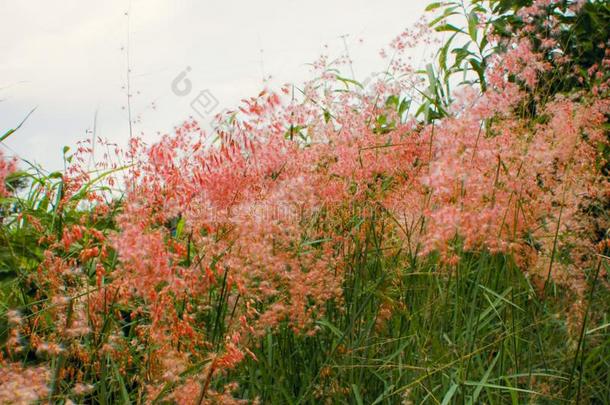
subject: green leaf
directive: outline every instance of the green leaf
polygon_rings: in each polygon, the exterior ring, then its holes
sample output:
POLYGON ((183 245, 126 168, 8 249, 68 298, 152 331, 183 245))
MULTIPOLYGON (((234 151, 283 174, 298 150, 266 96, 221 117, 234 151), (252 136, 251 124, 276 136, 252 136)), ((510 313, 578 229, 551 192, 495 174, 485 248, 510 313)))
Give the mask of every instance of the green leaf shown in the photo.
POLYGON ((490 375, 497 361, 500 356, 500 354, 499 354, 494 357, 494 359, 481 380, 475 390, 472 397, 469 401, 468 403, 471 404, 476 404, 479 396, 490 375))
POLYGON ((328 328, 333 334, 339 338, 343 338, 343 333, 335 326, 329 321, 325 319, 321 319, 315 322, 317 323, 317 324, 328 328))
POLYGON ((532 394, 541 395, 541 393, 536 391, 520 388, 486 383, 470 381, 466 381, 462 384, 469 386, 481 387, 486 388, 501 390, 506 390, 512 392, 510 393, 515 393, 519 392, 532 394))
POLYGON ((451 36, 446 42, 439 52, 439 64, 442 70, 446 70, 447 68, 447 56, 449 48, 450 47, 453 40, 457 35, 459 33, 455 33, 451 35, 451 36))
POLYGON ((5 133, 1 136, 0 137, 0 142, 4 141, 7 138, 19 129, 36 109, 38 107, 36 107, 31 110, 21 122, 15 128, 11 129, 5 133))
POLYGON ((323 112, 323 116, 324 116, 325 123, 328 123, 330 121, 331 117, 331 115, 328 110, 325 109, 323 112))
POLYGON ((474 58, 471 58, 468 60, 473 69, 477 74, 478 75, 480 80, 484 80, 484 69, 482 64, 478 60, 474 58))
POLYGON ((479 45, 479 48, 482 50, 484 50, 488 43, 488 40, 487 35, 483 35, 479 45))
POLYGON ((425 11, 431 11, 436 9, 442 6, 444 4, 441 2, 436 2, 429 4, 425 9, 425 11))
POLYGON ((355 80, 336 75, 335 78, 340 81, 344 83, 346 86, 346 88, 349 88, 349 84, 352 84, 358 87, 363 88, 362 84, 355 80))
POLYGON ((131 403, 127 389, 122 376, 115 362, 111 359, 112 364, 114 373, 117 380, 119 384, 122 401, 123 404, 131 404, 131 403))
POLYGON ((401 116, 410 108, 411 104, 411 100, 403 99, 399 106, 398 111, 399 116, 401 116))
POLYGON ((441 21, 445 19, 450 16, 457 15, 458 13, 454 11, 458 8, 454 6, 455 7, 450 7, 446 9, 445 10, 441 15, 432 20, 429 24, 430 27, 432 27, 439 23, 441 21))
POLYGON ((443 24, 436 27, 434 31, 441 32, 446 32, 448 31, 453 32, 457 32, 461 33, 466 34, 463 30, 451 24, 447 23, 448 24, 443 24))
POLYGON ((180 218, 176 227, 176 238, 180 238, 182 234, 185 225, 185 221, 184 218, 180 218))
POLYGON ((386 100, 386 106, 393 106, 398 107, 399 103, 399 99, 398 96, 394 95, 390 95, 386 100))
POLYGON ((462 61, 468 57, 469 56, 474 56, 475 54, 471 51, 467 49, 468 45, 465 45, 465 46, 461 48, 453 49, 452 51, 456 56, 455 55, 455 60, 454 67, 457 67, 461 65, 462 61))
POLYGON ((478 28, 479 20, 477 15, 473 10, 468 17, 468 31, 471 38, 475 43, 477 42, 478 28))
POLYGON ((458 387, 459 386, 455 383, 453 383, 453 384, 446 393, 441 404, 442 405, 446 405, 450 403, 451 399, 455 393, 458 387))
POLYGON ((352 389, 354 393, 354 396, 358 405, 362 405, 364 404, 358 387, 356 384, 352 384, 352 389))

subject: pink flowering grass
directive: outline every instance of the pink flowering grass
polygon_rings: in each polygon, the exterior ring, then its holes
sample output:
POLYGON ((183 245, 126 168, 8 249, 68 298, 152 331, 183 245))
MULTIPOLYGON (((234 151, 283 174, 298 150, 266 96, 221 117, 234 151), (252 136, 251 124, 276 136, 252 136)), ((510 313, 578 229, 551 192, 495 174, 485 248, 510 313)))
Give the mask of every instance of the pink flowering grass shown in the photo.
MULTIPOLYGON (((78 144, 65 173, 19 174, 30 181, 25 191, 1 189, 4 240, 11 241, 3 262, 2 304, 6 311, 2 335, 0 400, 4 403, 50 402, 65 403, 343 403, 486 402, 600 399, 609 394, 607 308, 608 225, 607 118, 610 111, 607 75, 568 91, 552 91, 548 76, 573 60, 548 60, 547 50, 559 46, 552 28, 548 37, 532 40, 532 22, 547 15, 556 3, 539 1, 517 13, 526 25, 508 37, 487 31, 487 42, 497 50, 475 67, 486 66, 477 83, 464 84, 437 100, 404 54, 406 49, 434 43, 428 25, 422 24, 399 35, 384 54, 391 59, 389 72, 364 88, 344 78, 325 56, 314 64, 314 79, 302 85, 264 91, 218 118, 214 133, 207 133, 192 119, 150 145, 134 137, 125 150, 99 140, 107 152, 99 160, 89 142, 78 144), (419 104, 421 114, 409 114, 410 104, 419 104)), ((14 163, 1 160, 0 181, 16 170, 14 163)), ((608 64, 607 51, 600 64, 608 64)))

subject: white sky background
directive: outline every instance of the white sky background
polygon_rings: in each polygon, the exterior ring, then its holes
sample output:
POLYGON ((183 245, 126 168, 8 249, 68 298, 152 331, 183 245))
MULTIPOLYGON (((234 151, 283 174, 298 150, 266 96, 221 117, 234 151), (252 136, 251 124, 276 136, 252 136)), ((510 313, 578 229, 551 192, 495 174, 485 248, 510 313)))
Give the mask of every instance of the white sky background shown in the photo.
POLYGON ((122 143, 129 138, 125 87, 127 67, 125 50, 129 31, 132 98, 132 113, 138 120, 133 131, 150 142, 194 114, 189 104, 200 90, 208 89, 221 103, 214 112, 237 106, 240 99, 255 95, 264 87, 263 74, 273 76, 268 87, 275 88, 286 82, 299 84, 311 76, 308 64, 325 52, 332 57, 344 54, 345 48, 341 35, 345 35, 357 80, 363 80, 372 72, 385 70, 378 51, 406 28, 412 26, 422 15, 428 0, 308 0, 211 1, 199 0, 61 0, 0 0, 0 134, 17 125, 33 107, 38 108, 21 129, 5 141, 4 152, 37 162, 47 169, 62 168, 61 151, 64 145, 74 146, 77 141, 87 137, 97 110, 97 135, 122 143), (188 65, 191 69, 187 76, 194 86, 190 96, 179 97, 171 92, 171 83, 188 65), (124 15, 130 6, 129 18, 124 15))

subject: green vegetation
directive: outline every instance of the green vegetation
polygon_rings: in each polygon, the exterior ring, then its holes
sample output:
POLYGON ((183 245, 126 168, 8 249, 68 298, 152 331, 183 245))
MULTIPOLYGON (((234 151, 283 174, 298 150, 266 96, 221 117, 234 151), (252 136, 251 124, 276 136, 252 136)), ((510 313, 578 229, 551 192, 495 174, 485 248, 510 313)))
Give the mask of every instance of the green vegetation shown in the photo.
MULTIPOLYGON (((475 1, 436 2, 427 7, 435 16, 430 25, 438 32, 449 32, 435 62, 418 75, 426 80, 410 130, 405 125, 411 101, 398 93, 367 104, 359 110, 374 114, 357 121, 345 110, 304 97, 303 105, 317 113, 318 127, 284 122, 281 147, 236 145, 221 132, 219 147, 200 161, 183 158, 193 148, 180 131, 149 148, 123 154, 128 164, 100 166, 88 171, 82 151, 63 150, 67 171, 49 173, 27 162, 0 167, 0 221, 0 403, 205 403, 254 402, 280 404, 501 404, 610 403, 610 268, 608 168, 608 108, 596 107, 605 121, 586 124, 581 112, 591 105, 607 107, 608 81, 608 34, 610 6, 606 1, 588 1, 574 12, 574 2, 475 1), (426 226, 442 228, 432 215, 433 188, 417 175, 443 159, 432 155, 433 140, 457 122, 478 124, 479 133, 454 131, 476 141, 461 166, 468 175, 480 174, 493 191, 481 193, 480 211, 505 203, 507 219, 494 216, 506 245, 492 246, 487 234, 471 243, 466 225, 422 253, 441 231, 425 233, 426 226), (224 188, 271 200, 280 192, 294 190, 299 199, 311 179, 329 181, 312 185, 341 201, 276 225, 253 226, 203 220, 207 199, 196 197, 199 186, 219 201, 238 199, 224 188), (559 137, 553 137, 547 151, 550 160, 527 172, 529 162, 515 163, 523 145, 530 147, 534 134, 563 128, 553 120, 566 105, 579 127, 574 138, 591 148, 589 177, 577 179, 605 189, 571 202, 565 198, 583 166, 573 155, 562 161, 559 137), (523 93, 515 105, 480 119, 450 112, 460 96, 454 90, 468 84, 480 90, 477 97, 497 91, 489 75, 526 38, 531 45, 517 63, 537 63, 534 82, 520 72, 508 72, 502 83, 523 93), (345 180, 329 169, 345 156, 310 148, 311 133, 327 125, 338 131, 341 115, 376 141, 372 146, 359 146, 358 153, 387 153, 371 163, 383 168, 345 180), (425 208, 409 229, 381 202, 406 183, 404 190, 420 188, 425 208), (499 154, 484 170, 469 164, 506 130, 524 138, 504 162, 499 154), (552 196, 534 203, 555 213, 526 223, 529 193, 552 196), (511 174, 518 180, 523 170, 541 190, 526 190, 516 198, 508 185, 511 174), (267 165, 245 180, 234 173, 249 170, 247 150, 267 165), (391 155, 398 141, 410 142, 418 158, 391 155), (211 162, 207 181, 192 174, 193 165, 211 162), (19 389, 10 383, 27 384, 26 369, 34 369, 40 378, 19 389), (535 257, 549 256, 542 273, 533 271, 535 257), (276 157, 294 142, 296 146, 285 163, 276 157), (550 31, 544 22, 555 16, 561 29, 550 31), (264 251, 267 239, 272 239, 274 261, 264 251), (399 162, 397 169, 382 166, 388 158, 399 162), (304 294, 290 283, 302 279, 304 294), (573 207, 570 225, 561 222, 573 207), (521 14, 531 5, 537 14, 521 14)), ((280 102, 263 93, 243 109, 253 115, 280 102)), ((467 206, 465 179, 460 191, 443 201, 448 205, 467 206)), ((362 87, 339 78, 347 94, 362 87)), ((366 170, 366 163, 350 162, 352 173, 366 170)), ((19 126, 0 137, 19 136, 19 126)))

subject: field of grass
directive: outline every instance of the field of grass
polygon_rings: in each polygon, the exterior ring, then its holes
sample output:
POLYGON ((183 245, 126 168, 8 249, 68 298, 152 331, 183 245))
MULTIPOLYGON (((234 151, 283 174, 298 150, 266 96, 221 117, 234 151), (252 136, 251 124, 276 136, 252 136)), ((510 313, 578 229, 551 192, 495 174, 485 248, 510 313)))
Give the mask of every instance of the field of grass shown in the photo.
MULTIPOLYGON (((429 21, 399 35, 387 49, 389 70, 367 86, 342 76, 341 64, 322 59, 314 64, 314 79, 304 85, 265 90, 219 120, 211 134, 191 120, 151 145, 133 137, 123 150, 97 139, 64 149, 66 171, 50 173, 28 162, 0 158, 0 403, 171 404, 501 404, 610 403, 610 138, 609 129, 610 5, 604 1, 474 1, 431 3, 429 21), (436 45, 441 32, 438 57, 423 72, 412 69, 400 59, 408 47, 436 45)), ((19 136, 18 126, 0 138, 19 136)))

